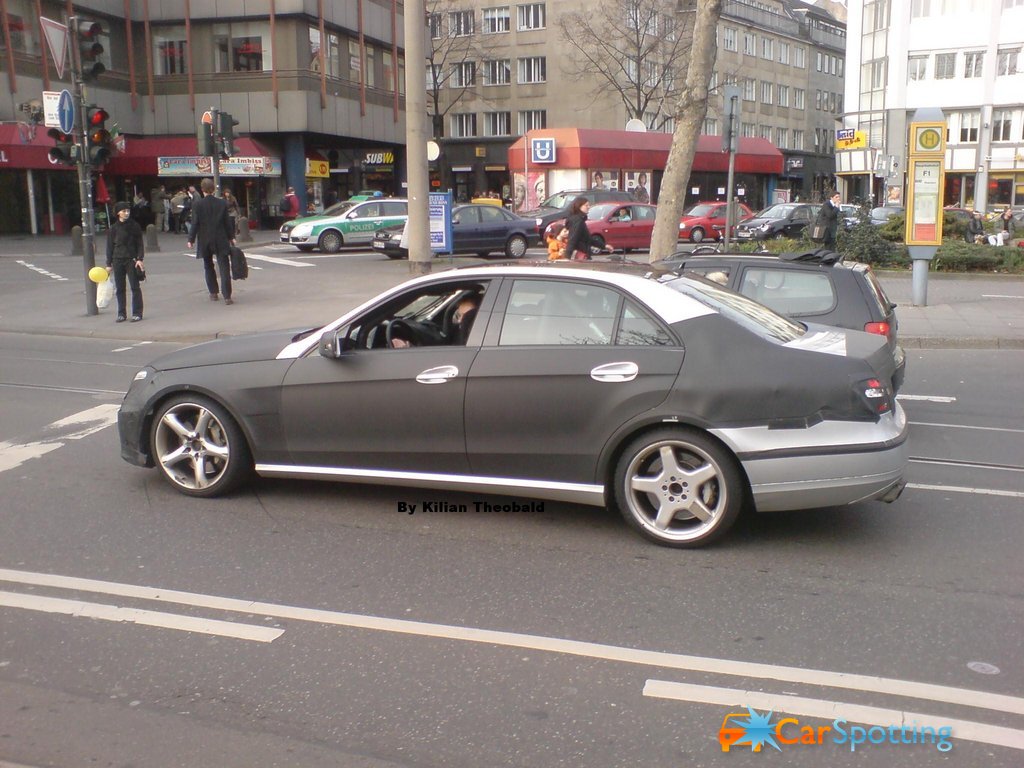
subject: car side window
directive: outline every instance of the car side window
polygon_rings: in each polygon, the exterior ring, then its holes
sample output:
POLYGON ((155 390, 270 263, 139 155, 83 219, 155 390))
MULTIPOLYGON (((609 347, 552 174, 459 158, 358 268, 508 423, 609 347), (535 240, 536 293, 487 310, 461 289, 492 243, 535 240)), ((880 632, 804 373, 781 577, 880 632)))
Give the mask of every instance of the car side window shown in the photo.
POLYGON ((663 328, 639 307, 632 302, 627 301, 624 307, 616 338, 616 344, 621 346, 626 345, 665 346, 672 343, 670 338, 663 328))
POLYGON ((359 207, 355 212, 355 218, 370 218, 379 217, 381 214, 381 203, 368 203, 359 207))
POLYGON ((782 314, 790 315, 817 314, 831 310, 835 306, 836 298, 833 283, 827 274, 819 272, 765 268, 746 268, 738 291, 782 314))
POLYGON ((383 214, 387 216, 402 216, 407 215, 407 204, 403 202, 392 201, 382 203, 383 209, 383 214))
POLYGON ((705 265, 703 266, 686 266, 687 271, 691 271, 701 275, 706 278, 722 285, 728 285, 731 273, 731 267, 724 265, 705 265))
POLYGON ((499 209, 493 206, 477 208, 482 223, 492 223, 504 220, 499 209))
POLYGON ((632 209, 634 213, 634 218, 638 220, 649 220, 654 218, 654 209, 647 206, 633 206, 632 209))

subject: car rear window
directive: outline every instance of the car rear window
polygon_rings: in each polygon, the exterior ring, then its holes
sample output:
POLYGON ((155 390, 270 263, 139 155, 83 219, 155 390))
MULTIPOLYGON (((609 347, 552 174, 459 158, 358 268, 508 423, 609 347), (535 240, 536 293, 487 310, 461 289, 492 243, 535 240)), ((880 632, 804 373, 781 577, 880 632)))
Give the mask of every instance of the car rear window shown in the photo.
POLYGON ((684 277, 666 279, 666 284, 677 291, 694 299, 759 336, 785 344, 800 338, 805 334, 806 330, 802 325, 747 297, 718 285, 684 277))
POLYGON ((870 290, 870 294, 872 299, 878 308, 881 317, 888 317, 891 311, 891 302, 876 277, 873 271, 868 268, 863 272, 870 290))
POLYGON ((738 288, 739 292, 786 315, 819 314, 830 311, 835 307, 836 299, 833 283, 828 274, 818 271, 808 271, 796 269, 783 269, 768 267, 749 267, 744 271, 738 288))

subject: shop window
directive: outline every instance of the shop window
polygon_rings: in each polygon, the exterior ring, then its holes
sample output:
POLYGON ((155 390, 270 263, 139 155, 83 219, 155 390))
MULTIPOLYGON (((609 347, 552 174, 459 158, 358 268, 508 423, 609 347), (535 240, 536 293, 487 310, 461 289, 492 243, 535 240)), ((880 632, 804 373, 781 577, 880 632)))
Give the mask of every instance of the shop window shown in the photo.
POLYGON ((214 24, 213 33, 216 72, 253 72, 268 71, 272 69, 272 62, 269 24, 265 22, 245 22, 234 24, 214 24))

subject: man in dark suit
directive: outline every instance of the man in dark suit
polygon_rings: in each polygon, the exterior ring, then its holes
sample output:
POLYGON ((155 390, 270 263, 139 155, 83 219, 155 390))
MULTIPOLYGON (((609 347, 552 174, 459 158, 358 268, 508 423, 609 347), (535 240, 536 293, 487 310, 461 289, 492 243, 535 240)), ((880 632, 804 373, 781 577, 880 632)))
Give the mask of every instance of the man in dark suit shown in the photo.
POLYGON ((233 304, 230 271, 230 248, 235 242, 231 226, 226 201, 214 195, 215 186, 212 179, 204 177, 200 186, 204 197, 192 205, 191 222, 188 238, 188 248, 197 243, 196 256, 204 261, 206 282, 211 300, 216 302, 219 298, 217 270, 220 274, 220 287, 227 305, 233 304), (212 261, 216 256, 217 268, 216 272, 212 261))

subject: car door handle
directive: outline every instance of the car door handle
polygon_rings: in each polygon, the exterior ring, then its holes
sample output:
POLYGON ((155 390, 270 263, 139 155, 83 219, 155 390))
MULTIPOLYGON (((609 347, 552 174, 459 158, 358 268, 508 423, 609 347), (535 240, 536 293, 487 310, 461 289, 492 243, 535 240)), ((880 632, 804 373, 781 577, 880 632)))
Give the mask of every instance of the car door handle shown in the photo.
POLYGON ((455 378, 459 372, 457 367, 449 365, 445 365, 425 370, 416 376, 417 383, 430 384, 440 384, 445 383, 449 380, 455 378))
POLYGON ((630 362, 617 362, 601 365, 591 370, 590 377, 596 381, 610 383, 626 382, 634 380, 637 376, 639 372, 639 368, 637 364, 630 362))

